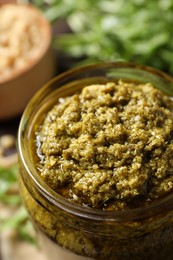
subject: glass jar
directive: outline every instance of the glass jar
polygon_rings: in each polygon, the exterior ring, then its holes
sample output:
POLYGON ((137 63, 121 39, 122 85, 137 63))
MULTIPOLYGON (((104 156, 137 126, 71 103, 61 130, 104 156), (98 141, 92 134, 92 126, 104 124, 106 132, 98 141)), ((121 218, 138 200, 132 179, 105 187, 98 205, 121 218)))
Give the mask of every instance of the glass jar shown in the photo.
POLYGON ((60 97, 69 96, 80 91, 84 86, 96 83, 105 83, 111 81, 116 81, 121 78, 125 80, 145 83, 149 82, 169 95, 173 97, 173 79, 169 76, 159 71, 148 67, 140 66, 129 63, 117 63, 92 65, 71 70, 56 77, 36 93, 26 108, 22 117, 19 129, 18 142, 20 173, 19 181, 20 185, 20 191, 26 208, 35 227, 38 232, 43 248, 49 259, 67 260, 100 259, 153 259, 173 259, 173 194, 168 195, 149 206, 121 211, 105 211, 97 209, 89 208, 74 204, 54 191, 42 180, 37 171, 34 161, 33 141, 34 133, 41 122, 45 114, 60 97))

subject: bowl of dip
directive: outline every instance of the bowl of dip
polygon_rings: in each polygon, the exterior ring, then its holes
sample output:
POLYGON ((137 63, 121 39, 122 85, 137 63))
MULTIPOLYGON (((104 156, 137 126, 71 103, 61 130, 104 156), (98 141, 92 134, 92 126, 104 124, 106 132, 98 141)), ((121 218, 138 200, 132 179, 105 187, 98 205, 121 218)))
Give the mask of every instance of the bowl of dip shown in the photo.
POLYGON ((171 259, 173 255, 173 162, 172 158, 173 146, 173 100, 173 79, 168 75, 155 69, 130 63, 119 62, 117 63, 99 64, 73 69, 62 74, 52 80, 39 90, 30 101, 23 114, 19 128, 18 141, 20 172, 19 182, 21 194, 25 206, 38 233, 39 239, 49 259, 71 260, 100 259, 171 259))
POLYGON ((51 46, 52 36, 51 27, 48 21, 44 17, 42 13, 36 8, 31 5, 12 3, 0 4, 0 84, 0 120, 8 119, 19 115, 23 110, 30 99, 40 87, 53 77, 54 73, 54 60, 51 46))

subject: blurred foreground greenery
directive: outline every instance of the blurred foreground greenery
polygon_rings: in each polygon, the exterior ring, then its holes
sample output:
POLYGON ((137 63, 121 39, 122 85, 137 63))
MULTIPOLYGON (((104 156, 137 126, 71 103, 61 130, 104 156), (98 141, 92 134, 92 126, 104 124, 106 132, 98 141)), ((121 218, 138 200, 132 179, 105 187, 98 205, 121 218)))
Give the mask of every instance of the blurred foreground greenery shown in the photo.
POLYGON ((0 200, 1 204, 0 207, 4 205, 5 207, 9 207, 13 212, 9 217, 3 217, 2 210, 1 208, 0 210, 1 214, 0 215, 0 233, 4 231, 5 230, 10 229, 15 230, 20 240, 21 239, 27 241, 31 243, 35 243, 35 239, 31 233, 30 231, 32 227, 30 226, 32 225, 30 221, 29 222, 28 214, 24 207, 23 207, 21 198, 19 194, 17 181, 18 167, 17 163, 10 168, 6 168, 0 167, 0 200))
POLYGON ((154 0, 150 1, 142 0, 133 0, 129 1, 123 0, 119 1, 105 0, 46 0, 33 0, 32 3, 41 9, 44 13, 48 20, 52 23, 60 19, 64 19, 72 32, 55 37, 54 46, 72 57, 78 58, 82 57, 83 63, 91 63, 101 61, 109 61, 124 60, 146 65, 155 67, 173 75, 173 43, 172 39, 173 31, 173 0, 154 0))

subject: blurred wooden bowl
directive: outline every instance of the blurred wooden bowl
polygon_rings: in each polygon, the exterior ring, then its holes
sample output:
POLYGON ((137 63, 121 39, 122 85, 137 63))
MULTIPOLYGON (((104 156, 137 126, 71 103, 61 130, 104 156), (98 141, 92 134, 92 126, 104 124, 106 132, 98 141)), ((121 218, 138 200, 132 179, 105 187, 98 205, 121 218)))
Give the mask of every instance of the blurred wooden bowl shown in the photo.
POLYGON ((41 42, 39 45, 37 50, 35 50, 35 55, 23 66, 18 69, 11 69, 9 75, 1 73, 0 76, 0 120, 8 119, 16 116, 20 114, 24 109, 29 100, 39 88, 52 78, 54 74, 55 68, 55 63, 51 46, 52 38, 52 33, 50 25, 41 12, 31 5, 17 4, 4 4, 0 6, 0 10, 2 10, 1 8, 5 7, 16 6, 18 11, 27 14, 27 13, 37 15, 37 22, 39 27, 41 38, 41 42))

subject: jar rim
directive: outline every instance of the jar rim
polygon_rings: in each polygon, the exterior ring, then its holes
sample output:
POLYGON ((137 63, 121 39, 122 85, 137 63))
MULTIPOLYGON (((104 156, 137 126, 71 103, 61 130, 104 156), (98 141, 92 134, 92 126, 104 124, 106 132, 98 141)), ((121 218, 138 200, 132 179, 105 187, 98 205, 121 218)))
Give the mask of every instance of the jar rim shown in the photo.
POLYGON ((144 70, 151 74, 155 73, 154 74, 158 76, 171 83, 173 89, 173 78, 165 73, 156 69, 149 67, 132 63, 126 62, 114 62, 110 63, 100 63, 92 65, 89 65, 78 68, 74 68, 62 73, 51 80, 37 92, 28 104, 23 114, 19 125, 18 136, 18 151, 23 164, 27 173, 34 182, 40 194, 52 204, 57 207, 71 214, 87 219, 91 219, 97 221, 110 221, 119 222, 136 220, 136 221, 147 218, 156 216, 165 212, 173 209, 173 192, 147 206, 130 209, 112 211, 110 210, 103 210, 84 206, 76 204, 70 201, 56 192, 47 185, 41 178, 32 164, 31 160, 26 160, 26 156, 25 149, 23 141, 24 136, 24 132, 26 128, 26 122, 25 118, 28 110, 36 101, 39 94, 44 92, 51 85, 58 80, 62 79, 69 76, 90 70, 102 68, 119 67, 135 69, 144 70))

